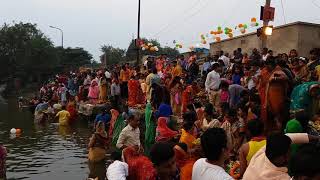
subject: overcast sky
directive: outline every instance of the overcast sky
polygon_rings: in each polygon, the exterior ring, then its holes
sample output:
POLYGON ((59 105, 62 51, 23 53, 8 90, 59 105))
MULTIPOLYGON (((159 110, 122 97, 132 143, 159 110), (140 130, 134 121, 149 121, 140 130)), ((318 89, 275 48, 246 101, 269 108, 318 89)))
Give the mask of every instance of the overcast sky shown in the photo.
MULTIPOLYGON (((64 30, 64 45, 74 47, 82 47, 89 51, 97 61, 100 54, 100 47, 104 44, 110 44, 117 47, 126 48, 133 36, 136 36, 137 26, 137 14, 138 0, 0 0, 0 23, 25 22, 36 23, 41 30, 53 41, 56 46, 60 46, 61 42, 59 31, 49 28, 50 25, 59 27, 64 30)), ((196 45, 200 40, 200 34, 209 32, 219 26, 224 26, 233 27, 240 23, 250 23, 250 17, 257 17, 259 20, 260 6, 264 4, 264 0, 141 0, 142 5, 141 22, 141 37, 156 38, 164 45, 173 46, 172 40, 175 40, 183 44, 184 50, 191 45, 196 45)), ((281 6, 281 0, 272 0, 272 6, 276 7, 276 15, 274 25, 284 24, 286 18, 287 23, 298 21, 304 21, 320 23, 320 0, 283 0, 285 19, 283 15, 283 10, 281 6)))

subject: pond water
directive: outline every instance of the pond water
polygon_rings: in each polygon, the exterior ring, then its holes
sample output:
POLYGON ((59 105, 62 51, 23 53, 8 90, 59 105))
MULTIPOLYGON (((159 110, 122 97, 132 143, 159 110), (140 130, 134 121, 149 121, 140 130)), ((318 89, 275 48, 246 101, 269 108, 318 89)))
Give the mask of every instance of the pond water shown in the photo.
POLYGON ((60 127, 56 124, 38 125, 33 122, 33 115, 27 110, 20 111, 17 106, 16 100, 12 99, 5 102, 0 102, 0 143, 3 143, 8 150, 9 151, 7 159, 7 178, 9 179, 52 180, 60 179, 77 180, 87 179, 89 172, 87 162, 87 145, 92 132, 91 131, 86 120, 80 120, 72 127, 60 127), (9 132, 12 127, 22 129, 22 135, 14 137, 9 132))

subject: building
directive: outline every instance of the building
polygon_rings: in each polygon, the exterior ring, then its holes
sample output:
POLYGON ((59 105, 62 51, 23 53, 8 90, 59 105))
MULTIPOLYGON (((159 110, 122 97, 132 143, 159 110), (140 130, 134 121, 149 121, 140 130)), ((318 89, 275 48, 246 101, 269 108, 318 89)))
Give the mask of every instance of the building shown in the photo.
MULTIPOLYGON (((296 49, 300 56, 309 56, 309 51, 313 48, 320 48, 320 24, 316 24, 305 22, 296 22, 288 24, 279 26, 274 28, 272 36, 268 36, 267 47, 273 51, 275 55, 286 52, 288 54, 291 49, 296 49)), ((210 54, 215 54, 216 51, 220 50, 231 53, 238 48, 242 48, 242 51, 245 52, 251 53, 252 49, 255 48, 261 49, 262 45, 259 37, 257 37, 256 32, 254 32, 228 39, 221 40, 220 42, 214 42, 210 44, 210 54)))

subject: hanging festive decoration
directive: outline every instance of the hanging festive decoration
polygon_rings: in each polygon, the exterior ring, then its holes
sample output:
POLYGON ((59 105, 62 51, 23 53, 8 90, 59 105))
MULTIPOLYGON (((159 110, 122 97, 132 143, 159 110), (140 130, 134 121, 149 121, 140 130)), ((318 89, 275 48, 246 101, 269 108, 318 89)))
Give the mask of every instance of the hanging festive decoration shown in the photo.
MULTIPOLYGON (((244 34, 248 31, 246 30, 249 29, 259 26, 259 23, 257 22, 257 18, 253 17, 250 20, 250 22, 243 23, 239 23, 239 24, 235 26, 230 26, 233 28, 227 27, 218 26, 216 29, 209 31, 209 33, 201 33, 200 36, 200 42, 194 46, 190 46, 189 48, 192 52, 193 51, 195 47, 200 47, 200 44, 206 45, 210 39, 212 40, 212 38, 215 42, 219 42, 223 39, 222 38, 228 37, 226 38, 233 38, 234 36, 234 34, 238 34, 239 33, 244 34)), ((174 40, 173 43, 174 43, 176 48, 182 48, 182 45, 176 42, 176 40, 174 40)), ((152 50, 156 50, 158 48, 153 48, 149 46, 152 50)), ((149 49, 147 45, 145 49, 149 49)))
POLYGON ((156 45, 155 47, 152 43, 148 43, 146 44, 144 43, 140 45, 142 51, 147 51, 145 50, 154 51, 159 51, 159 49, 156 45))
POLYGON ((251 21, 250 26, 252 27, 259 26, 259 23, 255 21, 257 21, 258 20, 254 17, 250 19, 252 20, 251 21))

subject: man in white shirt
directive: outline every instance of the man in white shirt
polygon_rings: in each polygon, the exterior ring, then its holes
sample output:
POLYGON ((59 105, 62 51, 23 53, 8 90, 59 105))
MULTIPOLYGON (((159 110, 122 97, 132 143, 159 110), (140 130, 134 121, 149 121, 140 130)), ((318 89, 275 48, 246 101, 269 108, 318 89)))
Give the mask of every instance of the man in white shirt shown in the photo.
POLYGON ((220 74, 219 74, 222 70, 221 66, 217 63, 214 63, 211 68, 212 68, 212 71, 208 73, 205 83, 205 87, 206 91, 208 94, 210 103, 212 103, 213 104, 215 108, 219 108, 220 104, 219 93, 219 88, 221 80, 220 78, 220 74))
POLYGON ((220 55, 219 59, 220 59, 224 62, 225 66, 225 67, 229 67, 230 62, 230 58, 225 55, 224 52, 225 51, 220 51, 220 55))
POLYGON ((192 180, 233 180, 233 178, 223 169, 225 160, 229 159, 228 158, 227 139, 226 134, 224 130, 220 128, 211 128, 204 132, 204 133, 201 137, 201 144, 205 157, 200 159, 196 161, 193 167, 192 180))
POLYGON ((127 147, 134 146, 136 146, 140 149, 138 150, 142 150, 142 147, 140 141, 140 136, 139 123, 140 123, 139 119, 134 116, 135 115, 130 115, 128 118, 128 124, 121 132, 117 141, 116 147, 120 149, 123 149, 127 147))
POLYGON ((243 180, 257 180, 255 179, 264 180, 289 180, 292 178, 288 174, 288 170, 287 168, 290 156, 290 148, 291 144, 299 144, 308 143, 313 141, 315 142, 319 142, 319 137, 306 134, 307 133, 298 133, 286 134, 286 135, 277 133, 279 134, 273 134, 268 137, 266 146, 262 147, 251 159, 249 165, 244 173, 243 180))

